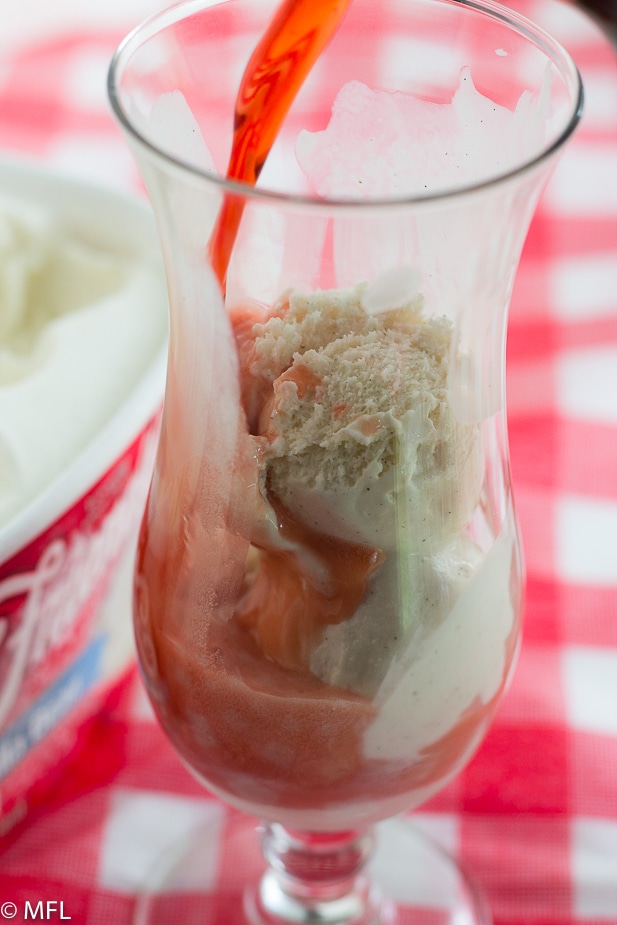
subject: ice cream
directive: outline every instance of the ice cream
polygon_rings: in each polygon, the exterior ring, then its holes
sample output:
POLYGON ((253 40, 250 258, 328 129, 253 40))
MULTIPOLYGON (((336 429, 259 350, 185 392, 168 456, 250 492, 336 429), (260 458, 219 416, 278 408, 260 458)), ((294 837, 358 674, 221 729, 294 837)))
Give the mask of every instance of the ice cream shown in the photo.
POLYGON ((166 540, 158 520, 156 544, 148 541, 150 526, 144 522, 136 602, 137 644, 157 713, 179 751, 210 787, 244 811, 300 827, 328 829, 381 818, 421 802, 461 768, 484 734, 509 673, 516 647, 518 558, 510 511, 499 536, 491 536, 483 500, 484 466, 480 425, 457 421, 448 393, 453 324, 445 318, 427 314, 419 292, 402 303, 377 305, 370 285, 346 290, 286 293, 269 311, 244 307, 231 313, 247 432, 239 437, 239 456, 228 480, 227 538, 219 529, 215 555, 209 521, 220 516, 216 486, 194 495, 178 478, 167 488, 163 468, 157 490, 163 503, 174 491, 176 515, 166 507, 166 540), (218 584, 210 566, 215 557, 226 562, 218 584))
POLYGON ((161 349, 165 339, 166 322, 160 269, 153 256, 141 258, 119 245, 115 250, 111 236, 103 247, 63 222, 56 210, 31 198, 4 195, 0 197, 0 526, 6 523, 56 478, 113 415, 161 349))
MULTIPOLYGON (((252 538, 261 553, 238 611, 268 654, 284 665, 309 668, 318 678, 367 695, 374 695, 394 655, 427 612, 435 619, 449 601, 451 582, 435 581, 433 557, 451 544, 477 505, 482 471, 476 427, 456 423, 447 400, 451 323, 445 318, 424 318, 420 295, 405 304, 370 312, 371 289, 361 286, 351 290, 288 295, 275 306, 265 322, 248 325, 246 315, 236 316, 243 388, 250 429, 258 443, 261 468, 258 480, 268 511, 294 520, 296 536, 279 529, 252 538), (407 579, 415 591, 402 595, 401 582, 407 579), (279 588, 274 608, 271 584, 279 588), (288 588, 285 603, 281 599, 282 587, 288 588)), ((457 566, 473 571, 473 550, 461 548, 451 552, 457 566)))

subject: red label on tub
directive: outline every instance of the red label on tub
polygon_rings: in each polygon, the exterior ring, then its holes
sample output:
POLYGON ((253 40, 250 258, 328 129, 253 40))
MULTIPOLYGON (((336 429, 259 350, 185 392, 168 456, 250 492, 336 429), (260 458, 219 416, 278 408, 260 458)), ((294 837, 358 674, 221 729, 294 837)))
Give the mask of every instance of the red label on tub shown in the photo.
MULTIPOLYGON (((136 532, 143 511, 151 473, 159 421, 154 421, 86 495, 23 549, 0 566, 0 809, 4 809, 29 783, 19 779, 20 767, 33 763, 26 759, 83 697, 86 690, 101 678, 101 665, 106 640, 94 631, 97 612, 114 570, 136 532)), ((35 762, 39 772, 43 762, 35 762)))

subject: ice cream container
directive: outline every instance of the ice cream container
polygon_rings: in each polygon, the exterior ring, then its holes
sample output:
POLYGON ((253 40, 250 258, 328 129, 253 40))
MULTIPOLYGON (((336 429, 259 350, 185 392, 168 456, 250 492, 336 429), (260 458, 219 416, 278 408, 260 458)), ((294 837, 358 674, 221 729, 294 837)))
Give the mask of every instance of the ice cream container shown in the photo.
POLYGON ((154 221, 148 206, 138 200, 89 183, 55 175, 39 167, 0 161, 0 840, 46 798, 45 782, 73 750, 80 728, 134 664, 130 610, 132 559, 153 465, 164 386, 167 344, 167 298, 154 221))

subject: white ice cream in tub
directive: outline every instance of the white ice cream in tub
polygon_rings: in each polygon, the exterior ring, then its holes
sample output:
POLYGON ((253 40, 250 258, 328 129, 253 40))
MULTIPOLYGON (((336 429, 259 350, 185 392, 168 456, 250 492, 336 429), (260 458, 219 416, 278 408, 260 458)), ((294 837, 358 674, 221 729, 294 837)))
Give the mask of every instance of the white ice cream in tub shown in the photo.
POLYGON ((30 811, 31 788, 67 757, 72 738, 66 731, 68 717, 76 724, 94 709, 131 664, 130 575, 137 530, 150 480, 164 386, 167 343, 167 298, 155 227, 149 207, 135 198, 54 174, 38 167, 5 162, 0 166, 0 581, 0 831, 7 832, 30 811))

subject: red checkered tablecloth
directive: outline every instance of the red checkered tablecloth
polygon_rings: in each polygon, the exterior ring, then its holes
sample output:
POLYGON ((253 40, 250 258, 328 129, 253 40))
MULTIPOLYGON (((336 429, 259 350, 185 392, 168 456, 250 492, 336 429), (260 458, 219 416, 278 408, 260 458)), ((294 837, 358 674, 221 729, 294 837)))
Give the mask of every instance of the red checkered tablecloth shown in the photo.
MULTIPOLYGON (((581 127, 559 164, 533 223, 522 260, 511 311, 508 353, 509 425, 515 492, 522 527, 528 572, 525 637, 517 672, 488 737, 466 770, 415 817, 464 862, 487 893, 497 925, 604 925, 617 923, 617 57, 598 29, 579 13, 552 0, 533 0, 524 9, 557 34, 575 57, 587 87, 587 110, 581 127)), ((73 925, 124 925, 132 920, 137 896, 153 863, 176 841, 205 826, 212 834, 198 883, 188 874, 181 894, 161 894, 158 901, 169 922, 195 922, 183 901, 203 892, 202 923, 232 925, 238 920, 234 905, 212 901, 212 883, 230 884, 237 869, 253 869, 256 860, 239 836, 233 858, 219 848, 240 822, 189 776, 155 724, 135 673, 111 692, 103 710, 83 726, 70 761, 57 770, 43 805, 0 849, 0 916, 6 902, 15 902, 20 922, 24 903, 51 902, 50 918, 70 917, 73 925)), ((120 35, 67 34, 11 51, 0 62, 0 149, 13 157, 23 155, 63 171, 131 190, 140 187, 136 167, 109 113, 105 92, 106 66, 120 35)))

